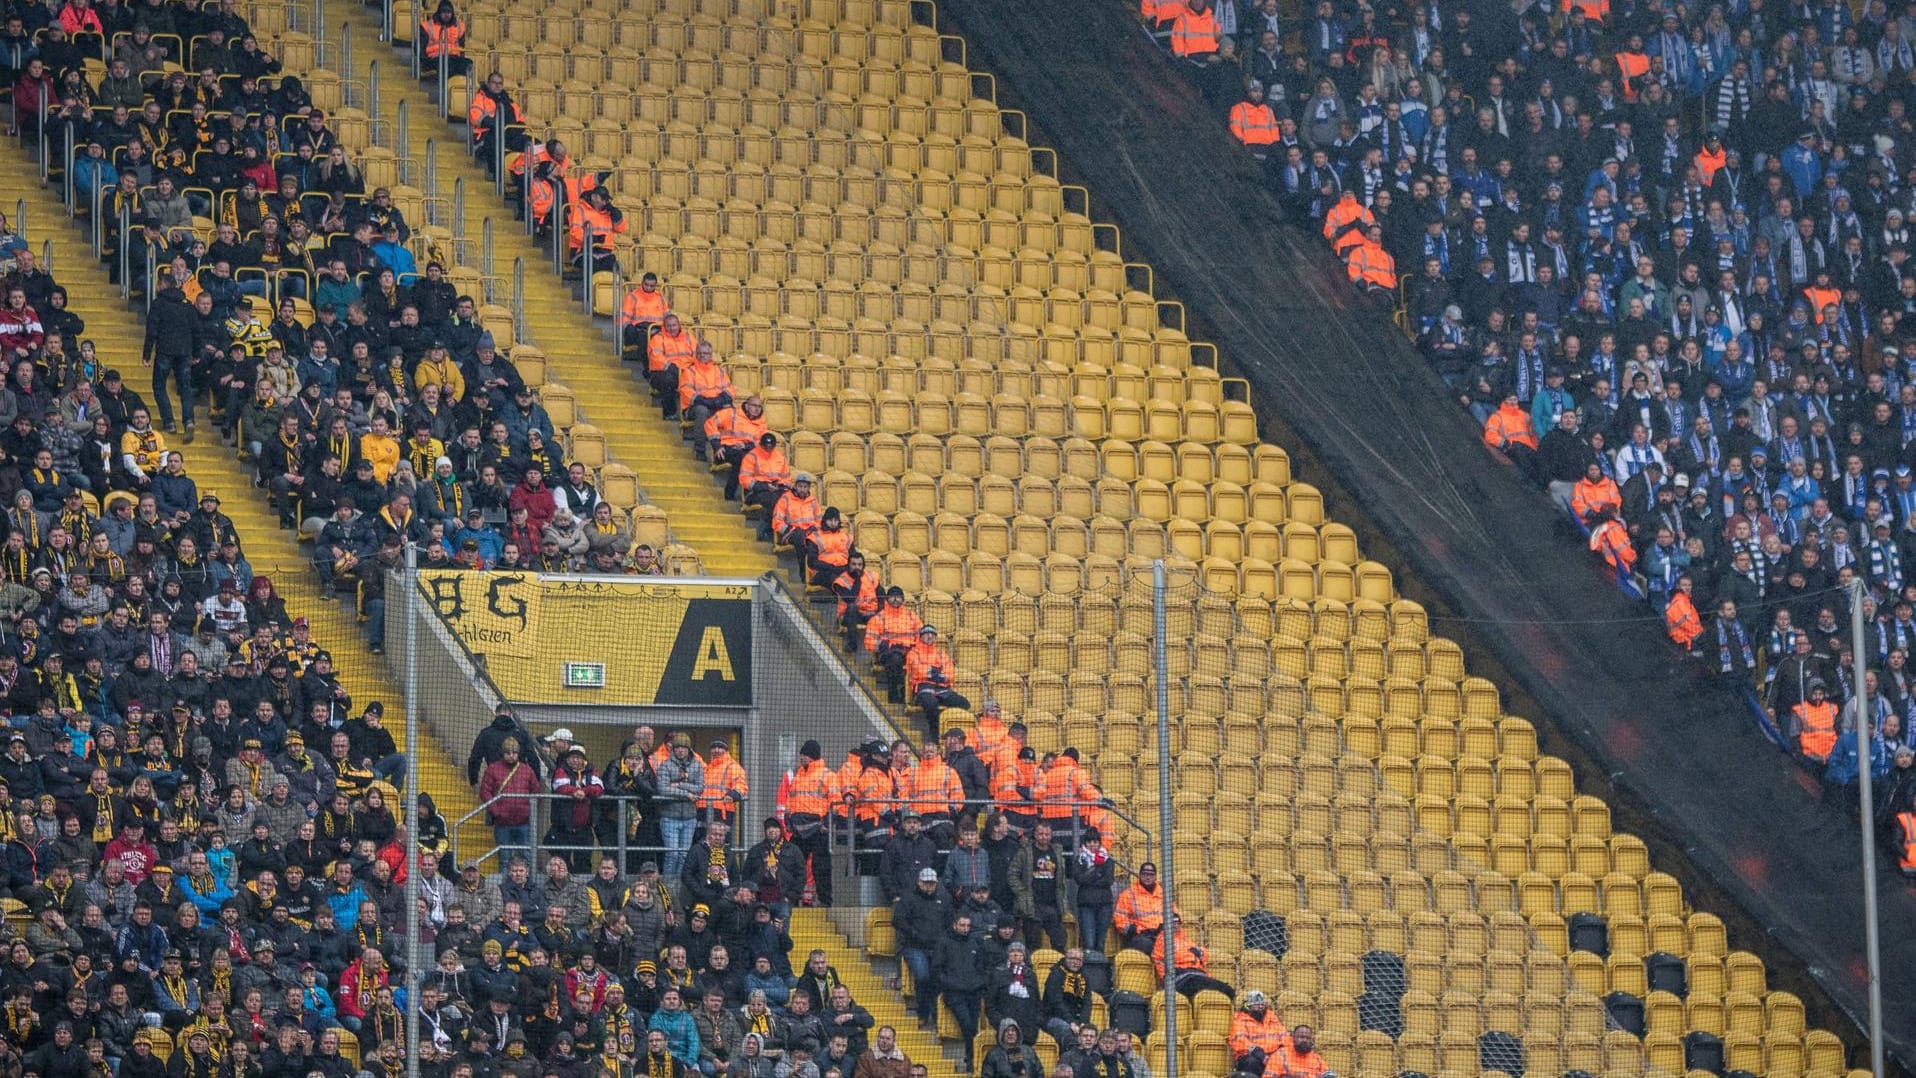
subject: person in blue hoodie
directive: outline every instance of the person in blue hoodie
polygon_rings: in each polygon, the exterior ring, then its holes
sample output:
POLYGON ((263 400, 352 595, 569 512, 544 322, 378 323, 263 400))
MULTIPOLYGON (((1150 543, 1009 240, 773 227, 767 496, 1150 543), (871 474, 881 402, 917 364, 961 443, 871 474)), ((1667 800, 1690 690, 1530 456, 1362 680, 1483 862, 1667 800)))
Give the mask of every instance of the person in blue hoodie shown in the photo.
POLYGON ((672 1058, 681 1061, 697 1061, 700 1057, 700 1043, 695 1023, 690 1013, 684 1007, 678 988, 667 987, 663 992, 658 1010, 654 1012, 648 1023, 648 1030, 659 1031, 665 1036, 672 1058))

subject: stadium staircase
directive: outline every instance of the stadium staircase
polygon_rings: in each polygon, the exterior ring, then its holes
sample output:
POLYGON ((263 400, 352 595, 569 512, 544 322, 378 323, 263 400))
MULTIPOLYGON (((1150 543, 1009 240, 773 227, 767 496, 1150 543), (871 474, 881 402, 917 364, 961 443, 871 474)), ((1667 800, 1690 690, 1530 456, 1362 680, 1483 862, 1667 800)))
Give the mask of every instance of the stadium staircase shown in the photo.
POLYGON ((423 162, 429 140, 438 140, 437 165, 441 195, 462 178, 466 189, 466 236, 478 236, 482 219, 492 215, 498 265, 525 259, 524 307, 531 340, 543 355, 546 381, 540 396, 567 437, 571 458, 600 466, 599 458, 634 471, 644 501, 666 515, 673 539, 694 549, 707 574, 754 578, 775 567, 769 552, 756 544, 706 476, 671 464, 683 450, 676 425, 663 422, 625 369, 605 361, 609 344, 580 308, 572 290, 550 271, 550 249, 530 237, 492 195, 493 182, 464 153, 461 138, 430 122, 435 107, 422 88, 405 77, 406 64, 394 62, 374 19, 355 14, 339 23, 352 38, 351 48, 333 53, 352 56, 355 70, 336 72, 347 82, 366 79, 366 66, 384 55, 386 71, 399 74, 382 80, 381 119, 396 126, 401 101, 411 110, 411 145, 399 150, 423 162))
MULTIPOLYGON (((373 655, 361 636, 353 606, 323 597, 319 581, 292 531, 282 531, 264 493, 253 487, 253 469, 220 443, 215 424, 200 422, 200 438, 185 445, 176 434, 168 437, 169 448, 180 450, 199 490, 220 495, 222 511, 232 518, 255 574, 270 577, 292 616, 307 616, 315 640, 335 656, 336 670, 358 709, 375 700, 387 703, 389 728, 402 748, 407 741, 400 686, 388 673, 383 657, 373 655)), ((0 139, 0 199, 10 206, 23 199, 30 242, 38 252, 43 242, 51 243, 54 276, 69 292, 69 307, 86 320, 86 336, 94 341, 103 363, 121 370, 128 386, 151 403, 151 379, 139 362, 144 334, 143 314, 128 305, 93 254, 90 237, 79 227, 69 227, 65 207, 52 189, 37 183, 38 165, 17 139, 0 139)), ((421 788, 431 793, 440 812, 451 822, 475 806, 475 800, 454 760, 465 756, 428 740, 430 748, 417 763, 421 788)))
MULTIPOLYGON (((1567 764, 1542 753, 1529 723, 1503 713, 1499 694, 1360 551, 1355 533, 1324 516, 1322 494, 1294 477, 1206 346, 1185 339, 1181 306, 1154 297, 1149 266, 1124 262, 1116 229, 1091 223, 1087 192, 1058 184, 1052 156, 1021 141, 1022 117, 995 107, 989 76, 965 70, 962 43, 915 21, 905 0, 574 0, 538 7, 466 3, 478 73, 500 66, 530 117, 614 172, 615 201, 637 222, 620 255, 627 268, 659 270, 674 308, 718 347, 741 391, 761 390, 799 468, 822 472, 825 500, 853 512, 859 541, 953 638, 965 692, 995 697, 1031 725, 1034 748, 1081 746, 1103 790, 1136 818, 1155 819, 1158 753, 1176 754, 1176 897, 1222 978, 1271 993, 1287 1022, 1318 1026, 1320 1047, 1337 1073, 1682 1075, 1703 1065, 1720 1039, 1723 1068, 1778 1078, 1840 1078, 1847 1060, 1839 1038, 1807 1027, 1800 999, 1769 987, 1761 959, 1730 948, 1720 920, 1691 907, 1634 836, 1613 833, 1607 804, 1578 792, 1567 764), (1137 719, 1150 711, 1149 605, 1120 584, 1158 556, 1170 559, 1190 603, 1172 615, 1175 745, 1158 746, 1137 719), (1246 947, 1242 917, 1259 908, 1286 919, 1284 953, 1246 947), (1577 914, 1604 917, 1609 954, 1571 947, 1577 914), (1389 1035, 1359 1012, 1384 997, 1403 1030, 1389 1035), (1633 1009, 1640 1002, 1643 1036, 1619 1027, 1633 1009)), ((540 255, 499 229, 504 252, 527 260, 527 320, 575 399, 713 570, 767 566, 668 425, 645 418, 646 398, 540 255)), ((879 1018, 910 1031, 904 1008, 825 915, 803 910, 794 925, 800 947, 823 946, 879 1018)), ((1202 996, 1181 1023, 1180 1057, 1193 1075, 1223 1075, 1229 1008, 1202 996)), ((379 56, 372 11, 352 16, 353 57, 379 56)), ((1118 987, 1151 989, 1149 964, 1120 953, 1118 987)), ((442 151, 441 173, 466 177, 470 218, 485 181, 442 151)), ((866 932, 866 952, 883 956, 882 932, 866 932)), ((1159 1033, 1145 1047, 1161 1066, 1167 1050, 1159 1033)))

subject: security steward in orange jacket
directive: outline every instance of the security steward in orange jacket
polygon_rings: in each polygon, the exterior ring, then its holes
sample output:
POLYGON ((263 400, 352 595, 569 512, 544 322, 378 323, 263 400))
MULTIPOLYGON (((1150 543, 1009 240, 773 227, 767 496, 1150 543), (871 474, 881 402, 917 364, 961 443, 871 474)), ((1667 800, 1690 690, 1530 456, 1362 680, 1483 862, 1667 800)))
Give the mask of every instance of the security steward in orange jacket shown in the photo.
MULTIPOLYGON (((1039 821, 1038 799, 1041 783, 1036 754, 1011 742, 1007 739, 994 754, 989 766, 991 799, 995 807, 1006 816, 1015 831, 1022 833, 1030 831, 1039 821)), ((1059 832, 1063 847, 1071 850, 1068 833, 1059 832)))
POLYGON ((848 555, 846 567, 831 581, 831 588, 837 597, 837 616, 848 653, 855 654, 861 649, 864 625, 880 608, 877 574, 867 570, 864 555, 853 549, 848 555))
POLYGON ((716 820, 735 826, 739 809, 749 795, 749 782, 745 771, 729 751, 730 745, 722 739, 715 739, 711 744, 704 768, 705 791, 694 803, 701 820, 709 821, 716 820))
POLYGON ((1155 863, 1145 862, 1139 866, 1136 878, 1119 896, 1113 909, 1112 926, 1119 934, 1124 945, 1148 954, 1154 947, 1163 923, 1165 896, 1158 878, 1155 863))
POLYGON ((817 740, 807 740, 801 745, 797 766, 791 778, 786 801, 786 824, 798 849, 810 859, 810 868, 818 906, 829 907, 832 903, 832 864, 827 820, 840 800, 840 794, 835 774, 824 764, 822 749, 817 740))
POLYGON ((889 702, 904 703, 906 655, 915 644, 923 622, 915 612, 905 605, 905 593, 901 587, 893 585, 886 592, 883 606, 865 623, 866 642, 880 671, 880 678, 886 689, 889 702))
POLYGON ((1234 1013, 1228 1040, 1235 1072, 1252 1075, 1267 1075, 1269 1067, 1288 1038, 1288 1031, 1262 990, 1250 989, 1244 994, 1242 1007, 1234 1013))
POLYGON ((791 488, 782 495, 772 511, 771 524, 772 532, 777 542, 790 546, 804 558, 813 547, 813 537, 820 528, 824 510, 813 491, 814 479, 810 473, 800 472, 793 478, 791 488))
POLYGON ((1331 244, 1334 251, 1342 257, 1352 247, 1364 242, 1366 227, 1376 222, 1371 211, 1361 203, 1353 192, 1346 190, 1326 214, 1323 227, 1323 235, 1331 244))
POLYGON ((511 171, 524 185, 526 203, 540 234, 545 235, 553 222, 552 211, 561 200, 566 208, 578 204, 585 188, 597 185, 597 176, 590 174, 582 175, 576 171, 561 139, 552 138, 542 141, 532 141, 524 153, 516 156, 510 164, 511 171))
POLYGON ((1364 292, 1394 295, 1398 281, 1394 259, 1384 247, 1382 226, 1374 223, 1365 227, 1363 242, 1351 247, 1346 253, 1347 274, 1352 283, 1364 292))
POLYGON ((854 550, 854 534, 847 525, 838 506, 825 507, 821 517, 819 529, 810 536, 810 544, 805 553, 805 563, 811 571, 811 585, 819 587, 828 587, 845 569, 854 550))
POLYGON ((627 359, 638 359, 644 350, 648 340, 665 318, 668 308, 656 272, 646 272, 642 277, 639 285, 628 292, 621 303, 621 319, 623 324, 621 344, 627 359))
POLYGON ((955 822, 964 810, 964 793, 962 783, 954 769, 944 762, 936 738, 926 738, 920 747, 916 764, 900 780, 900 796, 907 801, 909 808, 921 817, 934 844, 941 850, 950 848, 955 839, 955 822))
POLYGON ((778 447, 778 436, 770 431, 760 436, 757 446, 743 456, 738 467, 738 477, 744 508, 748 514, 757 511, 766 512, 766 518, 760 529, 759 539, 770 542, 773 538, 770 513, 792 484, 793 471, 785 455, 778 447))
POLYGON ((504 150, 510 152, 521 150, 527 140, 522 130, 526 121, 522 111, 506 90, 504 76, 495 70, 488 77, 484 85, 472 96, 468 111, 469 128, 477 156, 491 176, 494 172, 496 159, 501 148, 498 140, 504 126, 517 126, 521 130, 505 134, 504 150))
POLYGON ((468 31, 467 22, 457 15, 451 0, 441 0, 432 16, 421 21, 419 42, 423 49, 424 68, 436 70, 441 54, 447 57, 447 71, 449 76, 469 76, 472 69, 471 61, 462 54, 468 31))
POLYGON ((1277 118, 1270 105, 1266 103, 1263 85, 1256 80, 1250 80, 1245 99, 1232 106, 1229 116, 1230 131, 1253 155, 1261 160, 1267 156, 1270 146, 1279 140, 1280 132, 1277 118))
POLYGON ((592 186, 584 191, 582 200, 572 207, 569 234, 569 247, 582 272, 615 272, 618 266, 613 237, 628 231, 628 224, 621 210, 612 204, 609 193, 604 187, 592 186), (589 230, 592 240, 590 255, 586 250, 586 235, 589 230))
POLYGON ((738 404, 717 413, 707 420, 704 431, 713 471, 726 470, 725 497, 734 501, 738 495, 737 467, 740 460, 769 428, 764 418, 763 398, 755 394, 738 404))
POLYGON ((1826 763, 1835 746, 1838 734, 1838 709, 1827 697, 1827 687, 1820 678, 1809 681, 1809 699, 1793 708, 1790 718, 1791 733, 1796 739, 1799 751, 1806 759, 1820 763, 1826 763))
POLYGON ((1085 802, 1095 801, 1100 795, 1088 772, 1080 765, 1079 752, 1075 747, 1068 747, 1056 754, 1048 766, 1037 769, 1032 789, 1032 796, 1042 820, 1050 825, 1066 849, 1075 849, 1077 833, 1085 826, 1085 802))
POLYGON ((1664 611, 1666 630, 1671 639, 1686 651, 1691 651, 1696 640, 1703 632, 1703 626, 1693 598, 1694 581, 1687 574, 1679 577, 1676 590, 1672 592, 1664 611))
POLYGON ((732 385, 728 372, 715 359, 714 351, 709 342, 700 341, 695 349, 693 361, 680 371, 677 403, 698 436, 690 438, 699 459, 704 459, 703 425, 709 417, 733 404, 732 385))
POLYGON ((938 718, 944 708, 970 709, 971 702, 952 688, 952 678, 955 665, 949 652, 937 642, 937 629, 930 625, 920 625, 917 642, 905 656, 905 680, 913 702, 922 709, 930 729, 935 732, 939 729, 938 718))
POLYGON ((884 741, 875 738, 862 743, 853 756, 848 779, 844 780, 844 795, 848 801, 856 837, 856 846, 859 861, 869 861, 874 871, 883 846, 889 842, 901 808, 894 778, 889 767, 890 750, 884 741))
POLYGON ((693 362, 700 342, 696 335, 684 328, 678 315, 665 311, 646 344, 647 374, 655 398, 659 400, 665 419, 677 415, 680 383, 684 368, 693 362))
MULTIPOLYGON (((1916 805, 1905 804, 1891 819, 1893 839, 1898 868, 1905 878, 1916 879, 1916 805)), ((1911 749, 1899 748, 1895 755, 1895 765, 1900 769, 1908 766, 1911 749)))

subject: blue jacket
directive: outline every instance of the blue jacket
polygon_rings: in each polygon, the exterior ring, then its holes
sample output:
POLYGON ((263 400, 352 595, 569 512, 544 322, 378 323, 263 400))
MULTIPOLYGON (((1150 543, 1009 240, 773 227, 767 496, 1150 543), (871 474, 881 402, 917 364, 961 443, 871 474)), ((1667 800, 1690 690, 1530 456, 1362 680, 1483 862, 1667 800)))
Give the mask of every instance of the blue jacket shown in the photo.
POLYGON ((690 1013, 684 1010, 670 1011, 661 1009, 654 1012, 647 1026, 648 1030, 658 1030, 664 1033, 669 1051, 674 1059, 684 1061, 697 1061, 700 1057, 700 1043, 695 1023, 690 1013))
POLYGON ((342 894, 333 889, 326 894, 326 902, 332 910, 338 930, 343 933, 349 933, 356 927, 360 906, 368 897, 363 888, 356 881, 349 890, 342 894))
MULTIPOLYGON (((1854 731, 1848 731, 1839 737, 1828 758, 1824 780, 1827 785, 1846 786, 1859 780, 1858 756, 1854 731)), ((1871 737, 1871 771, 1873 780, 1882 780, 1889 774, 1891 766, 1890 754, 1883 738, 1878 734, 1871 737)))
POLYGON ((216 871, 211 877, 213 882, 211 889, 203 894, 196 889, 190 878, 182 888, 185 897, 205 915, 210 919, 217 919, 220 908, 225 901, 235 894, 216 871))

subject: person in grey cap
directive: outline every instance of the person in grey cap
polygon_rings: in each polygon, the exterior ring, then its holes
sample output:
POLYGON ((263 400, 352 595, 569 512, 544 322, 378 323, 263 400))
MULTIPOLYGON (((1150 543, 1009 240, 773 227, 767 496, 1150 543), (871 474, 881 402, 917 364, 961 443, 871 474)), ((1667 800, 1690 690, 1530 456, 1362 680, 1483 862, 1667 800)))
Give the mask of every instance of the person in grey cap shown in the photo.
POLYGON ((951 898, 940 885, 937 868, 927 865, 917 871, 913 885, 894 899, 892 907, 893 925, 897 936, 901 961, 911 974, 915 985, 914 1008, 921 1023, 929 1024, 935 1017, 936 992, 931 990, 931 959, 951 920, 951 898))

